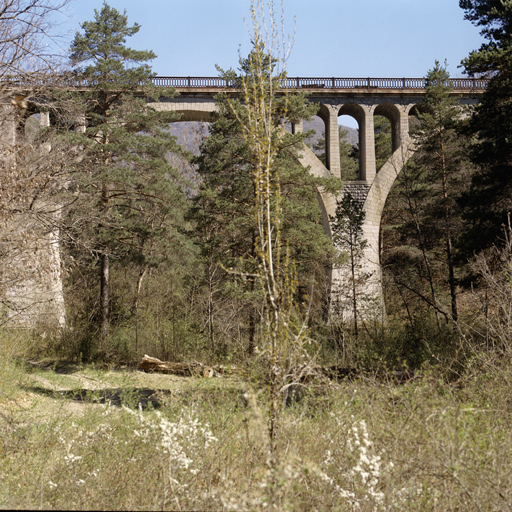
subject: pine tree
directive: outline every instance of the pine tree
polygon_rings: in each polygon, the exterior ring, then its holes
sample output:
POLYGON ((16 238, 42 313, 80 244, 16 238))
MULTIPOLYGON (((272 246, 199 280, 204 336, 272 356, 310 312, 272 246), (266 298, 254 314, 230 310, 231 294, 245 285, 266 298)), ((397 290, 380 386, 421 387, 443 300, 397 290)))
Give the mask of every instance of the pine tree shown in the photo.
POLYGON ((471 190, 466 194, 461 203, 466 211, 467 228, 464 239, 466 252, 469 256, 475 251, 489 246, 495 242, 500 235, 502 225, 506 225, 508 212, 512 211, 512 118, 509 114, 512 110, 512 4, 509 0, 460 0, 460 6, 465 12, 465 18, 477 26, 482 27, 481 33, 487 41, 477 50, 472 52, 462 63, 468 75, 476 77, 486 77, 490 80, 472 117, 469 126, 469 133, 475 140, 471 153, 472 161, 479 167, 472 180, 471 190))
MULTIPOLYGON (((242 299, 244 315, 248 326, 248 351, 252 353, 257 323, 261 320, 261 291, 253 277, 259 265, 255 245, 258 227, 254 213, 254 150, 244 134, 243 124, 248 118, 247 108, 241 100, 220 96, 217 102, 218 108, 210 128, 209 136, 202 145, 198 171, 203 180, 200 193, 196 199, 195 213, 198 226, 199 240, 207 265, 210 299, 213 284, 210 278, 215 273, 218 280, 222 281, 218 295, 232 294, 234 288, 242 299), (248 277, 240 279, 240 274, 248 277)), ((276 149, 273 167, 279 177, 281 190, 280 201, 283 212, 281 229, 296 263, 299 278, 301 299, 307 302, 306 297, 312 290, 316 297, 323 297, 325 273, 333 249, 322 227, 316 188, 321 185, 328 188, 336 187, 336 182, 314 178, 299 163, 297 158, 307 134, 293 134, 283 131, 283 120, 292 121, 310 117, 317 108, 308 104, 302 94, 285 96, 275 95, 272 100, 272 128, 279 137, 276 141, 276 149)), ((252 86, 254 78, 252 74, 257 64, 254 59, 266 54, 263 49, 255 47, 249 56, 240 62, 240 75, 231 70, 223 75, 239 85, 243 77, 247 86, 252 86)), ((271 65, 268 61, 261 67, 268 75, 266 82, 270 81, 271 65)), ((215 307, 210 300, 208 311, 215 307)), ((209 326, 210 339, 214 333, 209 326)))
POLYGON ((462 227, 460 212, 457 201, 467 182, 468 165, 464 155, 464 139, 458 134, 463 112, 456 98, 451 97, 452 85, 447 68, 436 62, 435 67, 426 75, 426 95, 424 101, 419 105, 418 126, 410 133, 416 146, 416 153, 398 178, 397 185, 390 200, 396 211, 401 211, 402 218, 394 217, 401 238, 398 247, 387 247, 388 257, 393 253, 398 257, 393 272, 395 281, 399 286, 412 292, 440 315, 458 321, 455 241, 462 227), (441 290, 445 290, 450 298, 450 315, 445 308, 441 290))
POLYGON ((73 136, 74 143, 84 151, 71 191, 79 197, 69 215, 76 237, 101 260, 100 278, 101 340, 108 336, 110 308, 109 272, 112 258, 134 261, 140 264, 142 278, 146 267, 156 264, 163 256, 169 244, 186 244, 178 229, 182 221, 185 204, 182 179, 174 168, 169 165, 166 155, 172 151, 179 151, 177 144, 167 131, 168 123, 176 119, 172 113, 158 112, 150 105, 162 95, 173 96, 173 91, 163 91, 153 86, 151 79, 153 75, 148 62, 156 57, 153 52, 134 50, 126 46, 125 40, 138 32, 141 27, 137 24, 129 26, 126 12, 122 14, 105 3, 100 10, 95 10, 95 20, 81 24, 82 32, 77 33, 71 46, 71 57, 77 79, 87 82, 87 90, 78 97, 83 118, 74 120, 77 131, 73 136))
POLYGON ((334 297, 335 307, 341 309, 346 308, 352 310, 354 331, 355 337, 358 338, 358 325, 361 302, 364 297, 363 288, 370 276, 361 272, 363 267, 362 260, 367 243, 363 233, 363 226, 366 214, 362 207, 361 203, 354 199, 350 193, 346 193, 337 203, 335 216, 330 219, 334 242, 336 246, 347 254, 348 277, 347 282, 351 288, 347 294, 350 298, 347 304, 342 297, 334 297))

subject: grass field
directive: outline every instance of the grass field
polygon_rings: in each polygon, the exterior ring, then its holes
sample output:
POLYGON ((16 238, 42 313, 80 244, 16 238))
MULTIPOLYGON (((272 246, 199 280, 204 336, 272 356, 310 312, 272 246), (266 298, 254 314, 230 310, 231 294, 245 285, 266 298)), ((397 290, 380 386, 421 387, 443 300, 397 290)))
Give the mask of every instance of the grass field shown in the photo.
POLYGON ((466 377, 450 384, 430 373, 402 383, 367 376, 313 387, 284 408, 279 425, 278 465, 275 471, 269 470, 265 390, 235 377, 193 378, 141 373, 130 369, 104 370, 89 366, 44 362, 34 363, 6 358, 0 366, 0 508, 176 510, 338 510, 483 511, 512 509, 512 402, 510 395, 512 372, 506 362, 492 365, 480 362, 466 377))

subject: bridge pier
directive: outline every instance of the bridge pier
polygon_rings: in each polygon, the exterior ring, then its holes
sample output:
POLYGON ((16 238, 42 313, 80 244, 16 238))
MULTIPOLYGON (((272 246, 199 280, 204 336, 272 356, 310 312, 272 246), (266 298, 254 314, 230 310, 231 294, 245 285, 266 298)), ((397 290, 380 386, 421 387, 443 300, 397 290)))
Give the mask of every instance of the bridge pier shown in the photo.
POLYGON ((27 198, 20 198, 17 183, 21 178, 29 183, 38 176, 33 174, 42 171, 31 168, 31 161, 19 156, 26 151, 48 152, 50 148, 47 144, 34 148, 28 145, 37 130, 50 126, 50 117, 48 112, 39 112, 37 117, 28 127, 26 121, 32 113, 19 110, 10 105, 3 105, 0 111, 0 156, 2 163, 2 183, 5 196, 3 214, 0 220, 2 235, 2 251, 9 256, 0 261, 0 289, 1 293, 0 322, 28 328, 38 325, 45 327, 63 327, 65 323, 65 310, 61 271, 60 238, 57 228, 48 227, 38 220, 38 214, 56 210, 56 204, 49 204, 28 196, 36 190, 26 189, 27 198), (26 208, 14 200, 32 202, 31 209, 26 208), (8 199, 11 193, 17 199, 8 199))
MULTIPOLYGON (((422 100, 422 96, 417 94, 411 98, 403 98, 391 92, 360 94, 356 95, 350 95, 341 101, 331 93, 325 97, 318 97, 312 94, 311 100, 319 103, 319 117, 325 122, 326 154, 327 166, 323 165, 310 148, 304 147, 300 158, 301 164, 308 168, 313 175, 321 177, 341 176, 339 132, 338 119, 339 115, 349 115, 355 118, 359 125, 359 180, 345 183, 341 194, 350 193, 358 200, 366 214, 365 222, 363 226, 363 235, 367 243, 363 257, 363 264, 358 276, 364 281, 364 301, 366 305, 365 318, 385 319, 385 312, 382 285, 382 273, 380 263, 380 222, 386 199, 391 187, 406 161, 412 153, 408 148, 408 116, 410 109, 422 100), (390 120, 392 128, 392 156, 378 172, 376 168, 374 115, 383 115, 390 120)), ((153 104, 153 108, 160 110, 171 110, 181 113, 181 121, 208 121, 210 113, 216 109, 213 95, 209 104, 204 97, 191 96, 185 99, 179 97, 174 100, 153 104)), ((336 198, 320 189, 318 194, 324 228, 327 234, 332 237, 330 222, 336 211, 336 198)), ((350 291, 350 277, 344 268, 336 267, 331 270, 331 300, 350 291)), ((345 299, 341 316, 348 321, 353 317, 351 302, 345 299)), ((302 132, 302 122, 292 124, 292 133, 302 132)))
POLYGON ((359 126, 360 133, 359 154, 360 161, 359 166, 359 179, 362 181, 372 182, 375 176, 376 172, 375 141, 374 124, 374 117, 373 113, 374 107, 369 108, 361 108, 362 115, 360 119, 359 126))
MULTIPOLYGON (((346 182, 340 195, 351 194, 365 213, 365 219, 362 229, 366 246, 363 253, 361 264, 356 273, 356 295, 358 295, 358 318, 385 320, 386 316, 382 284, 382 271, 380 263, 380 227, 382 214, 388 194, 396 178, 412 154, 409 138, 409 111, 417 103, 407 102, 392 103, 388 101, 371 104, 352 101, 343 104, 327 105, 321 104, 319 115, 326 123, 326 146, 332 151, 339 139, 338 134, 333 128, 338 115, 350 115, 356 119, 359 125, 359 180, 346 182), (382 115, 390 119, 392 130, 392 155, 378 172, 376 168, 374 115, 382 115)), ((352 294, 352 274, 348 265, 333 267, 331 277, 331 312, 346 322, 354 321, 352 294)), ((334 172, 329 168, 332 175, 341 175, 336 167, 334 172)), ((334 216, 335 209, 328 214, 334 216)), ((338 250, 348 250, 345 246, 338 250)), ((327 160, 328 166, 333 161, 327 160)), ((339 152, 339 142, 336 150, 339 152)))
POLYGON ((326 166, 329 170, 332 176, 340 178, 341 177, 340 154, 339 131, 338 122, 338 105, 320 104, 319 117, 325 122, 325 139, 326 161, 326 166))

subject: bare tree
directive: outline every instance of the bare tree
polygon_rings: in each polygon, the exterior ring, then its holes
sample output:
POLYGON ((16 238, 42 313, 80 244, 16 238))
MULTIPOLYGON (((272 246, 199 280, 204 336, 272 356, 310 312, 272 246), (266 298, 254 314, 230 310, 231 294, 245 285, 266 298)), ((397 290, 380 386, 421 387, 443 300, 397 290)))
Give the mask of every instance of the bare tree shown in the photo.
POLYGON ((0 0, 0 79, 4 79, 10 76, 22 76, 30 73, 54 70, 58 63, 51 51, 52 46, 47 43, 54 40, 56 36, 53 30, 55 26, 54 14, 61 11, 70 0, 0 0))

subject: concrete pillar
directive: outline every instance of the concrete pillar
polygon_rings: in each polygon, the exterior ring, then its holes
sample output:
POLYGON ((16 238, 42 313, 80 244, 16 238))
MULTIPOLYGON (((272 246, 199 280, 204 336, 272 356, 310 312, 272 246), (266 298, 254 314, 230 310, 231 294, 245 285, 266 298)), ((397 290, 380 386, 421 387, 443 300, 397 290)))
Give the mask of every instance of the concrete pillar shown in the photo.
POLYGON ((338 116, 339 106, 335 105, 329 105, 328 108, 329 116, 326 120, 326 128, 325 132, 326 144, 326 166, 333 176, 340 178, 341 176, 340 151, 338 116))
MULTIPOLYGON (((386 316, 382 285, 382 274, 378 252, 379 236, 379 227, 370 222, 365 222, 363 229, 363 237, 367 244, 360 262, 361 267, 356 270, 357 315, 360 321, 376 321, 381 322, 385 321, 386 316)), ((345 322, 350 324, 354 317, 351 267, 348 262, 343 265, 334 265, 331 271, 331 287, 330 291, 331 305, 331 317, 341 319, 345 322)), ((338 249, 348 251, 349 247, 338 247, 338 249)))
POLYGON ((400 109, 399 130, 399 142, 397 148, 393 148, 393 150, 397 149, 400 147, 407 147, 407 142, 409 138, 409 118, 408 111, 403 111, 405 110, 400 109))
POLYGON ((292 134, 304 133, 303 132, 303 120, 301 119, 300 121, 291 124, 292 134))
POLYGON ((375 142, 374 127, 374 107, 370 109, 364 108, 364 114, 360 124, 360 156, 359 179, 363 181, 372 182, 375 177, 376 173, 375 142))

